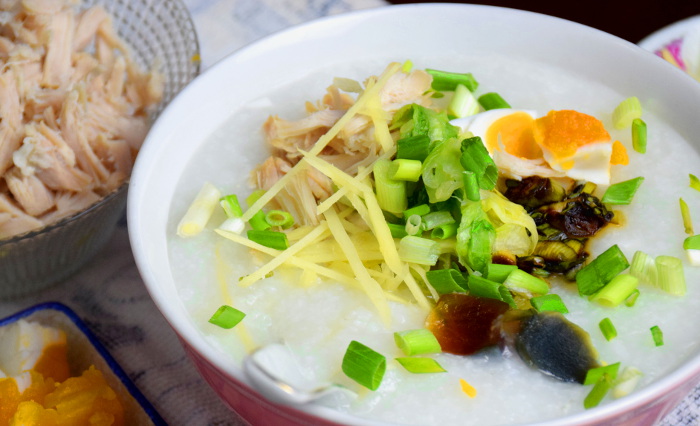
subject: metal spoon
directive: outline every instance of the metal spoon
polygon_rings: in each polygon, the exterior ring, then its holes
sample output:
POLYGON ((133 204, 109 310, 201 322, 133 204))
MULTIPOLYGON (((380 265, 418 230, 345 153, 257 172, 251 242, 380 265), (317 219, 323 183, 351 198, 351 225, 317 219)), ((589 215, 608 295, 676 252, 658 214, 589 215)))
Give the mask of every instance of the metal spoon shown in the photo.
POLYGON ((333 396, 349 396, 356 397, 355 393, 348 389, 336 384, 312 382, 304 376, 289 348, 283 344, 275 343, 258 348, 245 358, 243 362, 243 369, 248 378, 261 393, 269 399, 277 402, 289 404, 306 404, 324 397, 333 396))

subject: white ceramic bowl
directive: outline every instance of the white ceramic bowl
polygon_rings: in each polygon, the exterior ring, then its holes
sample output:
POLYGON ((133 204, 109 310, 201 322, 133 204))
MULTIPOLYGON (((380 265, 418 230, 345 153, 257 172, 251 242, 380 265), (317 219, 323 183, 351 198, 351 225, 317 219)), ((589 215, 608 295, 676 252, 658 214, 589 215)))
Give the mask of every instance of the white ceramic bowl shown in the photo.
MULTIPOLYGON (((140 272, 155 302, 178 335, 202 374, 224 401, 252 424, 300 424, 373 423, 312 405, 291 407, 272 403, 253 388, 238 367, 224 354, 210 345, 194 325, 178 295, 169 262, 166 237, 170 206, 178 189, 176 185, 189 160, 208 138, 231 114, 274 86, 301 78, 312 70, 315 64, 347 63, 349 59, 362 61, 392 56, 398 60, 434 54, 436 49, 447 55, 458 55, 476 46, 500 55, 521 57, 570 70, 619 90, 653 100, 656 113, 686 138, 699 134, 700 86, 682 72, 633 44, 591 28, 548 16, 507 9, 480 6, 433 4, 390 7, 323 19, 285 31, 257 42, 228 57, 196 79, 169 105, 152 129, 140 154, 132 178, 128 202, 128 220, 132 246, 140 272)), ((665 377, 627 397, 572 416, 544 424, 635 424, 652 424, 679 402, 700 380, 700 356, 696 356, 665 377)))

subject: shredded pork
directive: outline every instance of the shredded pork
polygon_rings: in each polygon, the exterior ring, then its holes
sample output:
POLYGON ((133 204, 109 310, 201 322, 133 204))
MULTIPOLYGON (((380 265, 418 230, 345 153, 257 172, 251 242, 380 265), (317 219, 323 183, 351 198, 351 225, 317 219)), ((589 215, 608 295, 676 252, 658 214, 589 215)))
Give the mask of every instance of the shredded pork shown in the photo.
MULTIPOLYGON (((303 151, 309 151, 316 143, 354 104, 354 98, 335 85, 331 85, 322 99, 315 104, 306 103, 307 117, 294 121, 286 120, 276 116, 270 116, 263 126, 264 139, 272 148, 272 156, 254 171, 254 180, 258 188, 267 190, 301 160, 303 151)), ((371 116, 361 113, 354 116, 318 156, 354 177, 360 168, 370 165, 380 153, 380 146, 375 135, 371 116)), ((330 178, 309 167, 306 172, 295 176, 274 199, 277 207, 290 212, 299 224, 316 225, 319 219, 316 212, 317 203, 333 194, 330 178)), ((415 70, 409 73, 399 72, 391 76, 379 94, 381 108, 386 114, 386 122, 390 122, 394 112, 406 105, 415 103, 424 106, 431 106, 431 99, 429 93, 432 77, 422 70, 415 70)))
POLYGON ((0 5, 0 147, 0 240, 43 226, 84 209, 118 187, 130 174, 134 159, 148 129, 148 111, 161 100, 163 91, 163 75, 156 72, 145 73, 132 61, 126 44, 119 38, 106 11, 99 5, 80 11, 75 0, 1 0, 0 5))

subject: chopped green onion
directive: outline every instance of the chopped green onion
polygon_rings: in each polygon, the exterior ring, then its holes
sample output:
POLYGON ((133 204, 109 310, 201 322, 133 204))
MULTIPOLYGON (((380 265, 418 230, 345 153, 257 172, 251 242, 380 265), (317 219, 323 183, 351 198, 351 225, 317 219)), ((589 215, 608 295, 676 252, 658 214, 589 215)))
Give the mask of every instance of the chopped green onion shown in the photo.
POLYGON ((422 223, 422 217, 418 215, 414 214, 406 218, 405 233, 406 231, 407 235, 415 236, 421 234, 423 230, 422 223))
POLYGON ((596 407, 602 400, 606 395, 612 386, 611 380, 610 380, 605 377, 595 383, 595 384, 589 393, 584 400, 584 408, 588 409, 596 407))
POLYGON ((230 329, 237 325, 247 315, 239 310, 227 305, 222 305, 211 317, 208 322, 215 325, 225 329, 230 329))
POLYGON ((505 287, 512 291, 529 295, 541 295, 549 293, 549 286, 543 279, 536 277, 520 269, 514 269, 507 277, 503 283, 505 287))
POLYGON ((657 284, 660 289, 673 295, 680 296, 684 295, 686 292, 686 284, 682 261, 676 257, 670 256, 657 256, 655 261, 658 274, 658 282, 657 284))
POLYGON ((617 129, 622 129, 630 127, 634 119, 641 118, 642 112, 642 108, 639 99, 636 97, 631 97, 622 101, 614 110, 612 116, 613 125, 617 129))
POLYGON ((413 64, 411 60, 406 60, 402 65, 402 69, 401 67, 402 72, 407 73, 407 74, 411 72, 413 68, 413 64))
POLYGON ((480 137, 476 137, 468 138, 462 141, 461 148, 462 154, 460 158, 460 162, 464 169, 473 172, 476 176, 480 189, 491 190, 495 187, 498 176, 498 170, 492 158, 491 158, 480 137))
POLYGON ((431 331, 427 329, 416 329, 394 333, 394 339, 398 348, 407 356, 435 353, 440 353, 442 350, 440 345, 437 339, 431 331))
POLYGON ((664 344, 663 336, 663 332, 662 331, 658 325, 654 325, 650 329, 654 343, 656 347, 663 346, 664 344))
POLYGON ((638 289, 635 289, 625 300, 625 302, 624 302, 626 306, 630 307, 634 306, 641 293, 638 289))
POLYGON ((363 386, 373 391, 378 389, 380 385, 386 370, 386 357, 359 342, 353 340, 350 343, 343 358, 342 365, 342 370, 347 376, 363 386))
POLYGON ((434 373, 446 372, 446 370, 435 360, 431 358, 426 358, 422 357, 414 358, 401 357, 396 359, 397 363, 398 362, 408 371, 415 374, 434 373))
POLYGON ((646 152, 647 140, 647 125, 643 120, 639 118, 635 118, 632 122, 632 139, 633 149, 637 152, 643 154, 646 152))
POLYGON ((288 239, 286 233, 266 230, 258 230, 252 229, 247 232, 248 239, 264 246, 279 250, 284 250, 289 247, 288 239))
POLYGON ((436 211, 422 216, 423 230, 430 230, 438 226, 446 224, 455 223, 455 220, 449 211, 436 211))
POLYGON ((458 223, 449 223, 447 224, 439 225, 432 230, 431 234, 431 238, 438 239, 445 239, 450 238, 456 235, 458 228, 458 223))
POLYGON ((447 108, 448 115, 458 118, 470 116, 479 112, 480 106, 477 100, 471 92, 462 84, 457 84, 454 94, 447 108))
POLYGON ((238 234, 241 234, 245 227, 245 222, 240 218, 235 217, 233 218, 229 218, 224 221, 221 225, 219 225, 218 229, 238 234))
POLYGON ((390 231, 393 238, 402 238, 408 235, 405 225, 387 223, 387 227, 388 226, 390 231))
POLYGON ((435 265, 436 262, 440 253, 438 243, 432 240, 424 238, 409 235, 400 240, 398 252, 400 259, 406 262, 424 265, 435 265))
POLYGON ((486 269, 486 278, 499 283, 503 283, 506 279, 510 273, 517 269, 517 265, 507 265, 505 264, 489 263, 486 269))
POLYGON ((627 299, 634 291, 637 287, 639 282, 637 278, 629 274, 619 274, 612 279, 609 283, 592 296, 591 300, 596 302, 604 306, 613 307, 617 306, 627 299))
MULTIPOLYGON (((486 269, 492 258, 491 254, 496 232, 492 224, 486 219, 476 219, 471 225, 469 231, 471 235, 467 243, 467 254, 466 258, 468 266, 482 274, 486 274, 486 269)), ((460 250, 458 245, 458 252, 460 250)))
POLYGON ((220 198, 220 204, 224 210, 228 218, 240 218, 243 214, 242 210, 237 197, 234 193, 220 198))
POLYGON ((506 303, 513 309, 517 308, 517 305, 513 296, 513 295, 510 290, 506 287, 502 285, 501 284, 498 288, 501 297, 501 301, 502 301, 506 303))
POLYGON ((633 257, 630 269, 630 274, 638 278, 641 282, 656 286, 658 281, 657 267, 653 258, 642 251, 636 251, 633 257))
POLYGON ((177 234, 181 237, 191 237, 200 233, 204 228, 211 217, 221 196, 220 192, 215 186, 208 182, 205 182, 200 190, 182 218, 177 227, 177 234))
POLYGON ((682 217, 685 230, 685 233, 689 235, 693 235, 694 233, 692 221, 689 208, 686 202, 681 198, 679 200, 682 217))
POLYGON ((686 238, 683 243, 683 247, 688 257, 690 263, 694 266, 700 266, 700 235, 695 235, 686 238))
POLYGON ((394 180, 416 182, 420 179, 422 170, 422 162, 418 160, 406 159, 397 159, 391 162, 391 166, 389 173, 390 178, 394 180))
POLYGON ((490 92, 483 95, 478 98, 478 102, 486 111, 495 109, 512 108, 499 94, 494 92, 490 92))
POLYGON ((689 174, 690 184, 689 186, 694 189, 698 191, 700 191, 700 179, 696 176, 692 174, 689 174))
POLYGON ((261 210, 258 210, 248 222, 253 229, 261 231, 265 230, 269 230, 271 227, 267 221, 265 213, 261 210))
POLYGON ((468 284, 468 288, 471 295, 478 297, 490 298, 499 300, 503 299, 499 289, 502 285, 501 284, 476 275, 469 275, 467 280, 468 284))
POLYGON ((603 335, 608 342, 617 336, 617 331, 609 317, 607 317, 599 322, 599 327, 603 335))
POLYGON ((442 269, 438 270, 426 271, 426 277, 431 286, 440 294, 445 294, 459 292, 464 292, 468 287, 467 282, 461 272, 454 269, 442 269))
POLYGON ((435 91, 454 91, 458 84, 462 84, 471 92, 475 91, 478 87, 478 83, 471 73, 456 73, 436 70, 434 69, 426 69, 425 71, 430 74, 433 78, 431 86, 435 91))
POLYGON ((644 177, 639 177, 614 184, 609 187, 604 194, 601 200, 602 202, 607 204, 622 205, 630 204, 637 190, 644 180, 644 177))
POLYGON ((535 309, 539 312, 551 311, 555 312, 559 312, 564 314, 569 312, 567 308, 559 295, 555 294, 548 294, 540 296, 534 297, 530 299, 530 302, 535 309))
POLYGON ((252 206, 259 199, 264 195, 266 191, 264 190, 254 190, 246 199, 246 203, 248 206, 252 206))
POLYGON ((575 277, 580 295, 592 295, 603 287, 613 279, 617 275, 629 267, 627 259, 617 245, 613 245, 591 262, 580 270, 575 277))
POLYGON ((404 211, 404 217, 407 218, 413 215, 423 216, 424 215, 428 214, 431 210, 429 205, 425 204, 421 204, 408 209, 404 211))
POLYGON ((379 160, 374 163, 373 172, 374 176, 377 201, 382 210, 397 214, 402 213, 407 207, 407 203, 406 186, 404 181, 395 180, 390 178, 391 161, 387 160, 379 160))
POLYGON ((467 199, 471 201, 480 201, 480 190, 478 180, 475 173, 471 171, 463 171, 462 174, 465 194, 467 199))
POLYGON ((290 213, 285 211, 279 210, 270 210, 266 215, 266 221, 269 225, 274 226, 278 226, 284 229, 291 227, 295 223, 294 219, 290 213))
POLYGON ((616 382, 612 392, 614 398, 620 398, 625 396, 631 393, 636 387, 640 380, 643 375, 641 371, 634 367, 629 366, 625 368, 616 382))
POLYGON ((408 159, 420 161, 424 161, 430 152, 430 137, 426 135, 417 135, 399 139, 397 142, 397 148, 396 159, 408 159))
POLYGON ((589 369, 584 380, 583 385, 590 385, 594 384, 598 382, 606 376, 612 383, 617 377, 620 365, 619 361, 617 363, 611 364, 604 366, 589 369))

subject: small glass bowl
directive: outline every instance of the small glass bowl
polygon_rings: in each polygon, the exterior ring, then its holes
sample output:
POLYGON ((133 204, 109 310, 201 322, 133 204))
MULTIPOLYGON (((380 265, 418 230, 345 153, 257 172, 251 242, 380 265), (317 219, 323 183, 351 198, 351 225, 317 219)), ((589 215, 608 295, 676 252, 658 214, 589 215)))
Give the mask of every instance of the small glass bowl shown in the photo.
POLYGON ((120 366, 82 320, 68 307, 58 302, 48 302, 31 307, 0 320, 0 328, 16 322, 21 319, 60 329, 66 333, 68 356, 72 376, 79 376, 92 365, 102 373, 106 381, 119 397, 124 409, 124 424, 137 426, 144 425, 164 426, 168 424, 139 390, 120 366))
MULTIPOLYGON (((124 216, 128 186, 128 180, 114 191, 83 211, 41 228, 0 241, 0 299, 7 299, 30 294, 59 281, 74 273, 97 253, 111 237, 119 220, 124 216)), ((163 99, 151 117, 152 122, 175 95, 199 73, 200 66, 198 41, 194 25, 188 10, 181 0, 163 0, 156 2, 145 0, 84 0, 82 4, 84 8, 100 4, 111 15, 115 29, 131 49, 134 61, 145 70, 156 64, 165 77, 163 99)))

